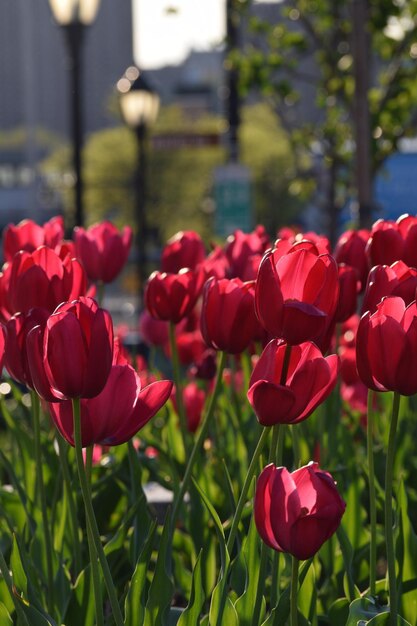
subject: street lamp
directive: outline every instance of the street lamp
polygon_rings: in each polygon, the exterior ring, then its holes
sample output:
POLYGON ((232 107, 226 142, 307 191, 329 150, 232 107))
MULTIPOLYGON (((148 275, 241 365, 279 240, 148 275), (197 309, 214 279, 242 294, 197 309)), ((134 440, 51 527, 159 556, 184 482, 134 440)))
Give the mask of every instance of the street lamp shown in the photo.
POLYGON ((83 136, 82 101, 82 60, 81 51, 85 30, 95 19, 101 0, 49 0, 50 7, 57 23, 64 31, 70 60, 71 74, 71 105, 73 158, 73 164, 75 180, 75 225, 82 226, 84 222, 83 199, 83 185, 81 151, 83 136))
POLYGON ((143 288, 147 277, 146 270, 147 257, 146 253, 147 235, 146 202, 147 198, 146 187, 147 164, 146 155, 146 149, 147 129, 156 119, 158 113, 160 100, 158 94, 153 90, 137 67, 131 66, 125 72, 124 76, 118 81, 117 86, 121 111, 124 122, 135 132, 137 143, 137 149, 136 198, 137 246, 137 270, 139 282, 139 292, 141 297, 143 293, 143 288))

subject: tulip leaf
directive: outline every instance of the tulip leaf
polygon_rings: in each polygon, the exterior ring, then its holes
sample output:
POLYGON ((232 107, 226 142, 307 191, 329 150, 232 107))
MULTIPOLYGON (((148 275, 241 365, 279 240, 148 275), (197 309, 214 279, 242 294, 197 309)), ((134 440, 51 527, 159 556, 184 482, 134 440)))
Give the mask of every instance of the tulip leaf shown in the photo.
POLYGON ((330 607, 328 612, 329 622, 331 624, 345 624, 348 618, 349 610, 349 600, 346 598, 338 598, 330 607))
MULTIPOLYGON (((367 626, 390 626, 391 623, 389 613, 385 612, 376 616, 369 621, 363 624, 367 626)), ((400 616, 397 616, 397 626, 411 626, 411 624, 400 616)), ((359 623, 362 626, 362 622, 359 623)))
MULTIPOLYGON (((210 626, 219 626, 218 618, 224 592, 225 580, 223 576, 214 589, 210 605, 209 620, 210 626)), ((227 624, 227 626, 239 626, 239 619, 235 608, 230 598, 226 596, 224 601, 224 605, 222 613, 222 619, 220 624, 227 624)))
POLYGON ((57 626, 56 622, 52 618, 52 617, 41 612, 32 605, 28 604, 24 601, 20 601, 20 605, 24 613, 28 620, 29 626, 57 626))
POLYGON ((304 579, 302 583, 300 583, 298 595, 298 606, 301 613, 312 623, 316 612, 317 594, 316 579, 315 575, 314 564, 312 564, 307 571, 304 579))
POLYGON ((417 536, 412 526, 408 512, 408 503, 406 491, 403 483, 401 483, 397 496, 398 506, 398 532, 396 546, 396 553, 399 566, 399 572, 401 604, 401 614, 411 623, 417 623, 417 536))
POLYGON ((150 529, 147 537, 137 561, 136 567, 131 580, 125 602, 125 626, 135 626, 143 623, 145 612, 145 602, 147 587, 147 573, 152 553, 157 525, 155 520, 150 529))
POLYGON ((363 626, 369 622, 374 617, 384 613, 388 615, 389 607, 386 605, 379 605, 374 598, 363 597, 354 600, 349 607, 348 621, 346 622, 346 626, 357 626, 358 622, 363 622, 363 626))
POLYGON ((9 612, 4 604, 0 602, 0 626, 13 626, 13 621, 9 613, 9 612))
POLYGON ((152 581, 149 588, 148 597, 145 610, 144 622, 144 626, 164 626, 166 616, 170 607, 174 590, 173 582, 167 571, 167 564, 168 550, 171 549, 170 540, 171 533, 170 530, 170 522, 171 516, 168 514, 165 519, 165 524, 162 532, 155 569, 152 581))
MULTIPOLYGON (((258 590, 258 581, 260 558, 260 541, 253 515, 252 515, 248 533, 243 542, 239 557, 242 556, 244 563, 246 579, 245 588, 242 594, 237 600, 235 604, 235 608, 239 618, 239 626, 250 626, 252 623, 253 612, 256 601, 258 590)), ((261 611, 261 616, 264 612, 264 607, 261 611)), ((263 606, 266 601, 263 598, 263 606)))
MULTIPOLYGON (((269 616, 262 624, 262 626, 281 626, 286 623, 290 613, 290 589, 288 586, 281 595, 276 606, 272 610, 269 616)), ((299 585, 302 586, 309 569, 313 561, 312 557, 301 565, 299 573, 299 585)))
POLYGON ((10 567, 13 579, 13 583, 19 596, 26 602, 34 602, 40 608, 39 600, 42 596, 41 591, 37 584, 39 576, 32 563, 30 563, 20 546, 18 539, 14 535, 10 560, 10 567))
POLYGON ((226 595, 225 587, 227 583, 226 579, 224 575, 228 568, 230 560, 226 545, 223 527, 216 511, 210 501, 196 481, 192 480, 194 484, 208 510, 213 521, 219 542, 221 567, 219 580, 212 594, 209 615, 209 622, 211 626, 216 626, 218 622, 219 612, 223 612, 222 623, 228 624, 228 626, 238 626, 239 622, 237 614, 232 602, 226 595))
POLYGON ((90 565, 88 565, 79 575, 75 583, 65 615, 64 623, 69 624, 76 624, 81 623, 85 626, 94 626, 96 618, 95 607, 95 603, 90 565))
POLYGON ((180 617, 178 622, 178 626, 194 626, 198 624, 200 615, 204 605, 205 598, 202 581, 201 561, 202 553, 201 550, 194 567, 192 581, 190 600, 186 608, 180 617))
POLYGON ((225 539, 223 527, 220 519, 216 511, 210 501, 196 481, 193 478, 193 483, 196 488, 209 512, 214 523, 219 542, 220 553, 221 569, 222 574, 226 569, 230 561, 230 558, 227 552, 225 539))

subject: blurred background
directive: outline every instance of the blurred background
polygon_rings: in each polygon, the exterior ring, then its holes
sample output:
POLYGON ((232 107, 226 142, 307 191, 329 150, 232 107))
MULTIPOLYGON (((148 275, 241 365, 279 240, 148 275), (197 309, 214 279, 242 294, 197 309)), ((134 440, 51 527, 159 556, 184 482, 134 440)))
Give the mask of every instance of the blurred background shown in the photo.
MULTIPOLYGON (((238 227, 248 231, 262 222, 272 238, 283 225, 325 233, 333 240, 349 225, 366 227, 379 217, 394 218, 405 212, 416 213, 417 185, 417 0, 291 0, 263 2, 252 0, 77 0, 2 0, 0 7, 0 228, 28 217, 41 223, 62 212, 68 229, 108 218, 118 225, 131 224, 144 246, 147 272, 156 262, 164 241, 180 229, 196 229, 206 241, 221 240, 238 227)), ((123 278, 123 289, 134 294, 137 289, 135 272, 123 278)))

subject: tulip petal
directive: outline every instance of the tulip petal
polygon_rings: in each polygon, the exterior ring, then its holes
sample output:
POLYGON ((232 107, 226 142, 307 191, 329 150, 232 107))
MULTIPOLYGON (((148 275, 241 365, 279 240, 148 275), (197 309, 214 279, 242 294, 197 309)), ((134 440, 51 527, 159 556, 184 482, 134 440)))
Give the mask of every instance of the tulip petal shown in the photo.
POLYGON ((271 500, 270 507, 270 521, 274 537, 283 550, 287 552, 291 549, 291 528, 301 514, 301 507, 300 500, 295 483, 290 472, 284 467, 280 467, 275 470, 274 475, 270 483, 270 496, 271 500))
POLYGON ((267 381, 259 380, 250 388, 247 394, 248 399, 253 408, 260 423, 264 426, 271 426, 277 424, 293 423, 293 412, 292 410, 296 400, 293 391, 288 387, 281 385, 276 385, 267 381))
POLYGON ((254 502, 254 518, 257 529, 263 541, 271 548, 278 551, 284 551, 277 541, 272 530, 271 523, 271 500, 270 483, 273 478, 276 469, 274 465, 270 463, 261 473, 257 481, 254 502))

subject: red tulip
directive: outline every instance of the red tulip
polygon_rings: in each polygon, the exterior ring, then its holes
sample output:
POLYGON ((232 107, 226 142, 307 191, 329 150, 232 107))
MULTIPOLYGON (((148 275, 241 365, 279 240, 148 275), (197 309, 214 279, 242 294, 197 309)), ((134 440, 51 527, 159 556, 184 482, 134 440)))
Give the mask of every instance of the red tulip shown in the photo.
POLYGON ((141 337, 148 346, 163 346, 169 339, 168 322, 154 319, 146 309, 140 314, 139 325, 139 330, 141 337))
MULTIPOLYGON (((133 368, 129 365, 114 365, 111 369, 106 384, 100 393, 93 398, 81 399, 81 424, 82 446, 85 447, 94 444, 107 445, 119 445, 129 440, 154 416, 165 403, 171 394, 172 382, 165 380, 152 383, 142 389, 139 377, 133 368)), ((67 441, 74 447, 72 402, 68 401, 49 404, 51 416, 58 429, 67 441)))
POLYGON ((317 463, 312 462, 291 473, 284 467, 276 467, 271 463, 262 472, 257 481, 254 504, 254 514, 256 526, 263 541, 270 547, 279 552, 286 552, 301 560, 306 560, 313 556, 335 532, 340 524, 346 505, 337 490, 335 481, 329 473, 321 470, 317 463))
POLYGON ((373 267, 369 274, 362 306, 362 312, 370 311, 372 314, 376 311, 378 303, 386 296, 397 296, 402 298, 407 305, 416 299, 417 281, 417 269, 408 267, 403 261, 397 261, 390 266, 384 265, 378 265, 373 267))
POLYGON ((417 393, 417 305, 415 301, 407 306, 402 298, 396 297, 386 297, 377 306, 376 312, 372 314, 368 312, 360 319, 357 335, 357 367, 360 378, 368 388, 378 391, 395 391, 403 395, 412 395, 417 393))
POLYGON ((5 329, 1 323, 0 325, 0 372, 2 371, 3 367, 5 353, 6 333, 5 329))
POLYGON ((199 267, 207 279, 213 276, 218 279, 226 278, 230 273, 230 267, 228 259, 224 250, 219 246, 215 246, 211 253, 200 263, 199 267))
POLYGON ((405 262, 408 266, 417 267, 417 217, 408 215, 403 215, 398 218, 396 222, 388 220, 379 220, 373 225, 367 247, 367 252, 372 265, 390 265, 396 261, 401 260, 405 262))
POLYGON ((38 325, 27 336, 27 349, 29 365, 34 387, 40 396, 49 401, 77 398, 90 398, 98 395, 106 383, 112 365, 113 351, 113 328, 110 313, 98 307, 95 301, 89 298, 80 298, 79 300, 61 304, 47 320, 44 333, 38 325))
POLYGON ((5 326, 6 335, 5 358, 4 364, 9 374, 15 380, 33 389, 33 384, 28 361, 26 343, 27 334, 36 326, 40 326, 43 329, 50 314, 46 309, 34 308, 27 313, 18 313, 11 317, 5 326))
POLYGON ((282 338, 290 344, 298 344, 308 340, 315 341, 325 352, 329 339, 329 335, 334 323, 334 317, 339 295, 339 282, 337 266, 333 258, 328 254, 317 255, 313 244, 301 241, 301 247, 292 247, 290 251, 282 256, 278 249, 267 252, 260 265, 255 290, 255 303, 257 316, 264 327, 272 336, 282 338))
POLYGON ((288 347, 286 343, 281 340, 274 339, 266 346, 253 371, 250 381, 247 395, 260 423, 265 426, 271 426, 275 424, 293 424, 305 420, 324 399, 330 394, 336 383, 339 365, 338 358, 335 354, 324 358, 315 344, 311 342, 307 342, 291 347, 288 370, 284 381, 283 376, 284 359, 288 347))
POLYGON ((335 259, 339 264, 344 263, 356 269, 358 278, 361 285, 361 290, 365 289, 369 268, 368 259, 366 253, 366 245, 370 234, 368 230, 363 229, 361 230, 349 230, 345 232, 339 237, 334 250, 334 255, 335 259))
POLYGON ((228 238, 228 242, 225 248, 225 252, 229 262, 231 275, 233 277, 238 277, 242 279, 246 272, 246 267, 250 257, 254 255, 262 255, 269 246, 269 240, 263 227, 258 227, 252 232, 247 234, 240 230, 236 230, 233 235, 228 238))
POLYGON ((196 272, 187 269, 183 269, 177 274, 171 274, 155 272, 149 278, 146 286, 145 295, 146 306, 151 315, 156 319, 170 321, 176 323, 190 314, 201 292, 204 279, 202 272, 196 272))
POLYGON ((31 253, 22 251, 17 253, 3 275, 2 281, 8 282, 8 292, 6 298, 5 305, 10 313, 26 312, 35 307, 46 308, 51 314, 58 305, 63 302, 75 299, 85 295, 86 289, 86 279, 84 271, 79 261, 66 256, 63 261, 50 247, 42 246, 31 253))
POLYGON ((235 355, 245 350, 259 332, 259 324, 255 314, 254 303, 254 282, 243 283, 239 278, 217 280, 212 277, 205 283, 201 316, 201 329, 204 339, 208 345, 217 350, 221 350, 235 355))
POLYGON ((282 241, 286 241, 288 248, 302 242, 308 242, 314 244, 318 254, 330 253, 331 248, 329 239, 323 235, 319 235, 312 231, 304 232, 300 232, 296 230, 292 230, 291 228, 283 228, 278 231, 277 235, 278 239, 275 243, 275 247, 278 247, 278 242, 282 241))
POLYGON ((199 425, 206 398, 206 392, 198 386, 196 382, 191 382, 185 386, 183 390, 183 397, 187 423, 188 430, 193 433, 196 431, 199 425))
POLYGON ((352 267, 342 263, 338 265, 339 283, 339 299, 335 315, 335 320, 338 322, 343 322, 350 318, 356 311, 357 307, 357 297, 360 286, 358 279, 357 271, 352 267))
POLYGON ((169 273, 177 273, 183 268, 196 269, 200 262, 204 261, 205 255, 205 248, 200 236, 195 231, 180 231, 169 240, 163 249, 161 263, 161 271, 169 273))
POLYGON ((110 221, 105 221, 100 223, 95 224, 86 230, 81 227, 74 228, 74 238, 77 257, 81 260, 89 280, 95 282, 100 281, 104 283, 110 283, 117 277, 124 267, 127 261, 132 241, 132 230, 129 226, 125 226, 120 234, 117 229, 110 221))
POLYGON ((38 225, 33 220, 26 219, 15 225, 10 223, 5 229, 3 235, 3 247, 4 257, 6 261, 11 261, 16 253, 22 250, 32 252, 42 245, 53 248, 59 244, 63 238, 64 234, 63 217, 57 216, 48 221, 42 226, 38 225))

